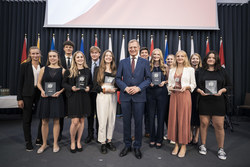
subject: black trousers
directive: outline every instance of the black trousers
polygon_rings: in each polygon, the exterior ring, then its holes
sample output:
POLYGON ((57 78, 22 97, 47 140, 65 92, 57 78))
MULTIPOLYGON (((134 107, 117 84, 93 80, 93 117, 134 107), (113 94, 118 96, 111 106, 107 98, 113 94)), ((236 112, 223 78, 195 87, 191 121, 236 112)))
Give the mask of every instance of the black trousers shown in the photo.
POLYGON ((97 94, 93 92, 91 94, 90 92, 91 104, 91 113, 89 117, 87 117, 88 123, 88 136, 94 136, 94 117, 96 114, 96 134, 98 134, 98 130, 99 126, 98 120, 96 112, 96 98, 97 94))
MULTIPOLYGON (((23 125, 24 137, 26 142, 32 142, 31 129, 32 115, 33 111, 36 111, 36 107, 39 99, 40 97, 40 92, 36 87, 34 93, 32 96, 29 96, 23 97, 24 104, 23 113, 23 125)), ((38 130, 37 139, 38 139, 42 140, 41 127, 41 118, 38 126, 38 130)))

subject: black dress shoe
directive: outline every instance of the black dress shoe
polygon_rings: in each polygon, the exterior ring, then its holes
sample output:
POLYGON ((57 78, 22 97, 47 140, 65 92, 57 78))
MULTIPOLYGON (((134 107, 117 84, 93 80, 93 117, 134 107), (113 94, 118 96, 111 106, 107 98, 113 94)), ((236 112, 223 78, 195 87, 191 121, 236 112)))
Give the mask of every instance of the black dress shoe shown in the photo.
POLYGON ((37 146, 41 146, 43 143, 42 139, 36 139, 36 144, 37 146))
POLYGON ((131 151, 131 147, 126 147, 126 145, 120 153, 119 156, 122 157, 127 155, 127 153, 131 151))
POLYGON ((33 146, 31 142, 27 142, 26 145, 26 151, 29 151, 27 152, 32 151, 33 151, 33 146))
POLYGON ((107 148, 112 151, 116 151, 116 148, 112 142, 108 142, 106 145, 107 148))
POLYGON ((156 143, 156 149, 160 149, 162 146, 162 144, 160 143, 156 143))
POLYGON ((82 146, 81 148, 78 148, 76 145, 76 151, 80 152, 84 151, 83 150, 82 146))
POLYGON ((89 143, 95 138, 92 136, 87 136, 86 140, 85 138, 85 143, 89 143))
POLYGON ((155 147, 155 143, 151 143, 150 141, 149 146, 151 148, 155 147))
POLYGON ((70 152, 72 153, 76 153, 77 149, 75 148, 76 149, 71 149, 70 147, 70 152))
POLYGON ((134 150, 135 156, 137 159, 141 159, 142 158, 142 154, 139 148, 135 148, 134 150))
POLYGON ((101 147, 101 152, 102 154, 106 154, 107 153, 107 149, 106 144, 102 144, 101 147))

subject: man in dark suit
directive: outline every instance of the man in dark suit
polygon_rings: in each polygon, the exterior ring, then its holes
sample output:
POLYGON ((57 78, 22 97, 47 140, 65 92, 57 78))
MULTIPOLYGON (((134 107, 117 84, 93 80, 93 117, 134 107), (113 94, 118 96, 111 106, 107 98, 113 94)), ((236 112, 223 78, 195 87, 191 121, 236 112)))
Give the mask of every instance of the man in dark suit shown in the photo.
POLYGON ((142 155, 140 150, 142 139, 142 123, 145 103, 146 101, 146 89, 149 85, 151 81, 150 67, 148 61, 144 59, 139 57, 139 53, 140 47, 139 42, 134 39, 129 41, 128 45, 128 49, 130 56, 120 62, 117 73, 116 78, 116 82, 121 91, 120 96, 121 106, 123 114, 123 130, 125 147, 123 149, 120 154, 120 157, 126 156, 131 150, 132 141, 131 136, 131 123, 132 113, 134 118, 135 130, 135 140, 133 144, 134 152, 137 159, 141 159, 142 155))
MULTIPOLYGON (((92 91, 90 91, 91 105, 91 115, 87 118, 88 120, 88 135, 86 139, 85 138, 85 143, 90 143, 94 138, 94 119, 96 113, 96 133, 98 136, 98 128, 99 126, 96 111, 96 99, 97 93, 92 91)), ((90 60, 88 63, 88 67, 89 67, 91 71, 92 79, 93 81, 94 73, 94 69, 99 66, 100 62, 100 55, 101 51, 99 47, 95 46, 92 46, 90 49, 91 62, 90 60)))
MULTIPOLYGON (((61 62, 64 69, 69 69, 71 66, 72 58, 73 56, 74 44, 73 42, 69 40, 70 41, 65 41, 63 44, 63 48, 65 55, 61 56, 61 62)), ((60 118, 60 131, 58 139, 59 142, 62 138, 62 133, 64 125, 64 118, 60 118)), ((65 112, 67 116, 67 107, 68 109, 67 103, 67 99, 65 93, 63 93, 63 97, 65 102, 65 112)))

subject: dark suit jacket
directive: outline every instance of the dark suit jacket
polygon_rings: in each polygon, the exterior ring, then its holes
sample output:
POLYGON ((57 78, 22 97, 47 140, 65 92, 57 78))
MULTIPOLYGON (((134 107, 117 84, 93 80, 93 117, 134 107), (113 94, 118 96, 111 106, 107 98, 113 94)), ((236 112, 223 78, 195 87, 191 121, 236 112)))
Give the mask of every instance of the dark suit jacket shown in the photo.
POLYGON ((146 102, 146 89, 149 85, 151 82, 151 75, 150 70, 149 61, 139 57, 138 58, 136 66, 134 73, 132 73, 130 57, 128 57, 120 62, 119 65, 116 77, 116 83, 121 90, 120 97, 120 101, 128 101, 132 100, 134 102, 146 102), (142 90, 134 95, 130 95, 124 91, 126 87, 130 87, 128 86, 137 86, 142 90))
POLYGON ((61 57, 61 63, 63 68, 66 69, 67 69, 67 65, 65 57, 65 55, 64 55, 62 56, 61 57))
POLYGON ((23 100, 23 96, 32 96, 34 93, 34 78, 32 66, 31 60, 30 62, 28 62, 21 64, 20 69, 19 79, 18 83, 17 96, 17 100, 23 100))

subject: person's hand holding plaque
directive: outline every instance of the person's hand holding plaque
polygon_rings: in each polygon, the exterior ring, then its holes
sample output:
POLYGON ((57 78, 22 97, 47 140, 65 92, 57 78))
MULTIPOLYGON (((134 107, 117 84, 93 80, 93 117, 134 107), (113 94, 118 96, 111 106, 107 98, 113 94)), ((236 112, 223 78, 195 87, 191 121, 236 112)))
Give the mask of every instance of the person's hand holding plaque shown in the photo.
POLYGON ((106 90, 105 88, 105 93, 111 93, 111 94, 116 92, 117 88, 107 88, 106 90))
POLYGON ((70 89, 73 89, 71 90, 75 92, 79 90, 81 89, 79 88, 78 88, 75 86, 74 86, 70 89))
POLYGON ((165 83, 165 81, 163 81, 157 86, 162 87, 163 87, 165 83))
POLYGON ((60 95, 60 91, 56 92, 51 96, 54 97, 58 97, 60 95))
POLYGON ((89 92, 90 91, 90 87, 88 86, 86 86, 85 90, 84 88, 85 92, 89 92))
POLYGON ((45 97, 44 98, 49 96, 46 96, 45 91, 41 91, 41 97, 45 97))

